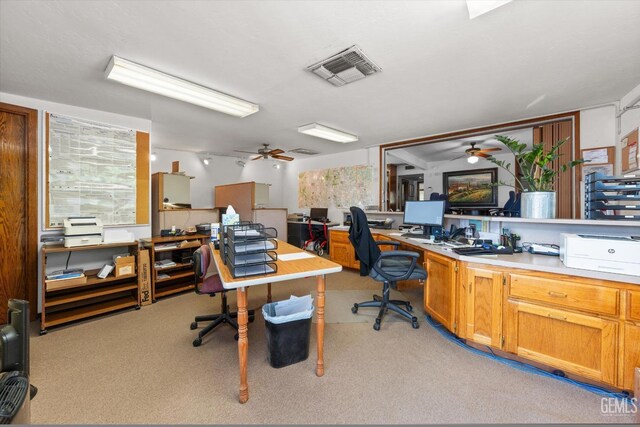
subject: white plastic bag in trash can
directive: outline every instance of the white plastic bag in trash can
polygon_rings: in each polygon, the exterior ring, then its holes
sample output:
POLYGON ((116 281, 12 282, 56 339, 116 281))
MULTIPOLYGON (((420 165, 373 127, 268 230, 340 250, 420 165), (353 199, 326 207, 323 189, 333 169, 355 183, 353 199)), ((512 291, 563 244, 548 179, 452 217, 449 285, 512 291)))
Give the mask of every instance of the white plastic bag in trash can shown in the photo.
POLYGON ((297 297, 292 295, 289 300, 287 300, 265 304, 262 309, 263 316, 265 320, 271 323, 278 324, 285 323, 298 320, 311 318, 314 312, 313 299, 310 294, 302 297, 297 297))

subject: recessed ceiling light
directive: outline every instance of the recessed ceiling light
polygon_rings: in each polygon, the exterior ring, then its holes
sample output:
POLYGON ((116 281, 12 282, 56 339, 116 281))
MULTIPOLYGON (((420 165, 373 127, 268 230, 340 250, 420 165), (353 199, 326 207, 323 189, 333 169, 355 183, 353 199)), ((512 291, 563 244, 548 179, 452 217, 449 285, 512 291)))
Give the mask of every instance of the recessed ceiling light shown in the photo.
POLYGON ((153 69, 113 55, 105 71, 106 78, 117 81, 123 84, 214 110, 239 117, 245 117, 259 111, 259 106, 243 100, 153 69))
POLYGON ((317 137, 333 141, 342 143, 346 143, 353 142, 358 140, 358 136, 321 125, 317 123, 312 123, 307 125, 299 127, 298 132, 317 137))
POLYGON ((479 16, 489 12, 508 3, 513 0, 466 0, 469 15, 469 19, 473 19, 479 16))

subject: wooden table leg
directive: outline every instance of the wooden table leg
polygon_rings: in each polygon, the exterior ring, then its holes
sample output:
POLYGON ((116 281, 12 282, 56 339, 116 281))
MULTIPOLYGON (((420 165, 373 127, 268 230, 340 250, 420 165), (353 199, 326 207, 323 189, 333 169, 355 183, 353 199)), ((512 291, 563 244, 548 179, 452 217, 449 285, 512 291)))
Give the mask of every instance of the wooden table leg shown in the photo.
POLYGON ((247 299, 248 287, 242 287, 237 289, 238 327, 238 333, 239 337, 238 342, 239 364, 240 374, 240 382, 239 399, 240 403, 246 403, 249 398, 247 378, 247 361, 248 347, 247 326, 248 322, 247 299))
POLYGON ((272 283, 268 283, 267 286, 267 303, 271 303, 272 301, 271 284, 272 283))
POLYGON ((316 304, 317 310, 317 362, 316 375, 320 377, 324 375, 324 361, 323 354, 324 334, 325 318, 324 320, 325 297, 325 276, 320 274, 317 278, 317 300, 316 304))

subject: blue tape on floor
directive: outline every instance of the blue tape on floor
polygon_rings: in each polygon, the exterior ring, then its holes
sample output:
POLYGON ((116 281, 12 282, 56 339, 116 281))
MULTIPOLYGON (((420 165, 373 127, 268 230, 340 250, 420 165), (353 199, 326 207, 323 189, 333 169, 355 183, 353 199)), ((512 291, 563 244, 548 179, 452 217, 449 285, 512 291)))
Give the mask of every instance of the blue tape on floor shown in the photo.
POLYGON ((522 371, 554 379, 568 383, 604 397, 612 397, 617 399, 630 400, 629 394, 625 392, 612 392, 604 388, 581 382, 565 377, 560 376, 521 362, 500 357, 494 354, 490 347, 487 347, 491 353, 484 352, 468 345, 460 338, 457 337, 449 331, 442 325, 427 315, 425 317, 427 322, 446 339, 471 352, 477 354, 522 371))

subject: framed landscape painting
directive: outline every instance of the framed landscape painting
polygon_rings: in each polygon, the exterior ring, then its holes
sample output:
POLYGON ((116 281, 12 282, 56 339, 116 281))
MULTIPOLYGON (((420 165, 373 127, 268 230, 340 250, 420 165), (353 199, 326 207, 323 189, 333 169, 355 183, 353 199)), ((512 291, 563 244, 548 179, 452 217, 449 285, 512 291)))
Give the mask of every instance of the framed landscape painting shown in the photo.
POLYGON ((497 197, 497 168, 488 168, 486 169, 481 169, 447 172, 443 173, 443 189, 449 200, 451 207, 496 207, 498 202, 497 197))

